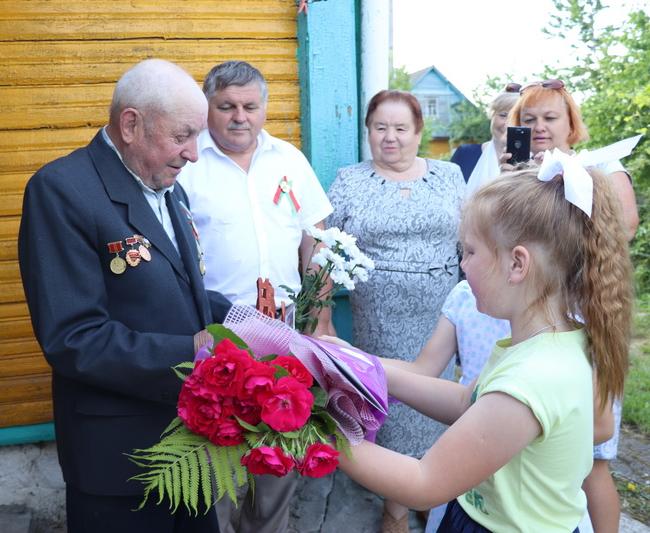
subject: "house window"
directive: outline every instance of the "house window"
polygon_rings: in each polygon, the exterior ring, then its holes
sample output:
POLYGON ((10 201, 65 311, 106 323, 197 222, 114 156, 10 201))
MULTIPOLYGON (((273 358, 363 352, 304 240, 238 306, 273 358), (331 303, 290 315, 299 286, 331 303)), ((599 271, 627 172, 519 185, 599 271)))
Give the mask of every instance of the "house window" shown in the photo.
POLYGON ((423 107, 423 111, 425 116, 430 117, 438 117, 438 98, 432 97, 434 98, 427 98, 423 107))
POLYGON ((421 102, 423 114, 426 117, 431 117, 444 124, 448 124, 450 121, 450 113, 449 98, 445 96, 439 96, 435 97, 427 97, 421 102))

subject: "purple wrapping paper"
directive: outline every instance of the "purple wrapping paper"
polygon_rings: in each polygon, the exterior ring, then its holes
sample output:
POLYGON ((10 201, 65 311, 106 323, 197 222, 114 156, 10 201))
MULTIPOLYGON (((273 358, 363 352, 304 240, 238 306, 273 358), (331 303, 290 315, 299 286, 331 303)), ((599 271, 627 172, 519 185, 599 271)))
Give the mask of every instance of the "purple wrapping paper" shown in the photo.
POLYGON ((252 307, 235 305, 231 308, 223 324, 246 342, 256 356, 262 357, 271 354, 285 355, 291 353, 301 361, 328 395, 327 409, 352 446, 365 439, 372 440, 384 421, 388 410, 387 388, 384 370, 377 357, 352 347, 342 347, 328 342, 302 335, 278 320, 265 316, 252 307))

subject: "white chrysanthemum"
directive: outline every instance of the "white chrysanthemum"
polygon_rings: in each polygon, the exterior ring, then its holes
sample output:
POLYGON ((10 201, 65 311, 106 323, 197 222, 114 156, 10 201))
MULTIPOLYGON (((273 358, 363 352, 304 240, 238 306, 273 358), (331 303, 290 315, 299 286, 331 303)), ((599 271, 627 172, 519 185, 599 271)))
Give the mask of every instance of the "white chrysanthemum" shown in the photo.
POLYGON ((368 271, 364 268, 360 266, 359 266, 354 269, 353 276, 356 280, 357 279, 362 282, 366 282, 369 278, 368 271))
POLYGON ((336 268, 341 269, 345 269, 345 258, 332 250, 328 248, 323 248, 324 253, 327 258, 336 268))
POLYGON ((335 246, 341 233, 340 229, 336 227, 331 227, 321 232, 321 238, 319 240, 325 244, 326 246, 331 247, 335 246))
POLYGON ((344 286, 347 290, 354 290, 354 284, 351 278, 348 273, 341 269, 334 268, 330 275, 333 283, 344 286))
POLYGON ((312 226, 307 228, 306 229, 307 233, 315 239, 321 242, 323 241, 324 234, 324 230, 320 230, 322 229, 312 226))
POLYGON ((358 249, 356 245, 356 237, 355 237, 344 232, 341 233, 337 240, 339 244, 343 250, 347 255, 352 255, 354 250, 354 249, 358 249))
POLYGON ((366 255, 362 253, 360 253, 360 255, 356 257, 357 263, 364 268, 369 271, 374 270, 375 266, 374 261, 366 255))
POLYGON ((323 248, 312 257, 312 262, 320 266, 320 267, 324 267, 327 263, 328 262, 328 258, 326 252, 330 250, 327 248, 323 248))

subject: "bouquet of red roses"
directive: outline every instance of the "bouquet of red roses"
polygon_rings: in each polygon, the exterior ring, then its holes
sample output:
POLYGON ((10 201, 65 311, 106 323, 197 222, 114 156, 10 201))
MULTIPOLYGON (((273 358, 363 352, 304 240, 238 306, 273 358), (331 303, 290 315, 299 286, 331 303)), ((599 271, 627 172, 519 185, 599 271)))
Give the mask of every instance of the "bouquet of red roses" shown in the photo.
POLYGON ((174 511, 181 503, 194 512, 198 512, 200 494, 207 510, 214 503, 213 494, 219 499, 226 494, 236 503, 236 486, 253 482, 251 474, 270 474, 281 477, 295 469, 303 476, 323 477, 336 469, 339 451, 347 450, 349 443, 326 408, 327 395, 300 361, 292 355, 270 355, 257 359, 244 341, 224 326, 213 325, 208 328, 215 340, 214 346, 192 363, 182 363, 173 369, 184 380, 177 404, 178 416, 165 431, 160 442, 148 449, 134 451, 129 458, 147 471, 133 477, 145 484, 143 506, 152 491, 157 492, 159 503, 167 496, 174 511))

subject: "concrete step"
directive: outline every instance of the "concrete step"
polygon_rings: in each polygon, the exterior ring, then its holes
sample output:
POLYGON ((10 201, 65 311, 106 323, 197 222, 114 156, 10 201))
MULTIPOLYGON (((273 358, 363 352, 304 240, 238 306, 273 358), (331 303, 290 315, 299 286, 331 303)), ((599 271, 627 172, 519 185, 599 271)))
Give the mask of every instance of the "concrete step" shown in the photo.
POLYGON ((22 506, 9 505, 7 506, 0 506, 0 532, 5 533, 31 533, 32 512, 22 506))

